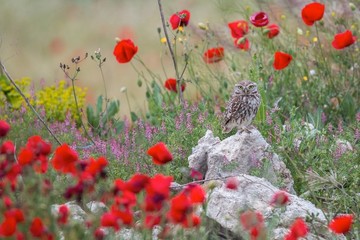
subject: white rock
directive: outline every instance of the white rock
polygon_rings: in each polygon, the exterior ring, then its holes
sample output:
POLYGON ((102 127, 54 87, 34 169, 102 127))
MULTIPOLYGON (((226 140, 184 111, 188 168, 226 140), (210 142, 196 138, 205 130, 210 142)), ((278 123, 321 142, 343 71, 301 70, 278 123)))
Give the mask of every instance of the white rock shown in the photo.
MULTIPOLYGON (((218 181, 219 185, 217 186, 209 193, 206 211, 206 215, 217 222, 224 228, 238 235, 244 234, 240 226, 239 217, 241 212, 248 210, 255 210, 260 212, 264 217, 266 225, 271 219, 271 224, 273 229, 269 234, 268 239, 282 239, 295 219, 300 218, 306 219, 306 217, 312 215, 314 218, 312 223, 307 223, 311 233, 317 233, 317 235, 327 237, 324 239, 330 239, 331 234, 327 228, 327 222, 322 211, 314 206, 314 204, 295 195, 289 194, 290 202, 285 208, 275 208, 270 205, 272 197, 279 189, 275 187, 265 179, 242 174, 237 177, 240 186, 235 190, 227 189, 222 181, 218 181)), ((316 235, 311 238, 310 234, 308 239, 312 239, 316 239, 316 235)), ((333 239, 343 239, 341 237, 333 239)))
MULTIPOLYGON (((75 220, 73 221, 84 222, 85 220, 87 215, 85 211, 74 201, 71 201, 64 204, 69 208, 70 219, 75 220)), ((54 216, 58 216, 58 212, 61 205, 55 204, 51 206, 51 211, 54 216)))
POLYGON ((104 203, 102 202, 92 201, 86 204, 89 209, 92 213, 99 214, 105 213, 108 209, 104 203))
POLYGON ((192 154, 188 159, 189 163, 189 167, 194 169, 205 175, 207 171, 207 166, 208 154, 214 146, 220 143, 220 139, 218 137, 214 137, 213 132, 209 130, 207 130, 204 137, 203 137, 198 141, 198 145, 192 149, 192 154))
POLYGON ((198 171, 205 175, 205 179, 212 179, 221 177, 234 176, 241 174, 248 174, 253 170, 262 168, 263 176, 273 184, 289 192, 294 192, 293 187, 293 181, 290 172, 276 154, 270 151, 270 145, 267 143, 258 130, 252 128, 251 133, 244 132, 236 134, 227 138, 222 141, 217 137, 214 137, 213 133, 209 130, 206 133, 204 137, 200 139, 197 146, 193 149, 193 153, 188 157, 189 167, 198 171), (266 161, 269 163, 267 167, 262 167, 266 161))

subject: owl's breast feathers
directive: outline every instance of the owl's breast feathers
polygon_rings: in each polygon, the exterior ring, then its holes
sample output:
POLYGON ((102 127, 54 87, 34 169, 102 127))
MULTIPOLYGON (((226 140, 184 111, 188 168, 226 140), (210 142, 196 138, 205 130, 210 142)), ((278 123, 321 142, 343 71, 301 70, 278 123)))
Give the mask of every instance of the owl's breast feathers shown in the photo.
POLYGON ((251 94, 247 95, 243 94, 243 95, 235 94, 237 95, 232 95, 228 103, 227 104, 225 113, 223 119, 223 125, 225 125, 229 123, 234 117, 235 116, 239 115, 234 113, 239 113, 241 114, 245 111, 247 107, 254 108, 255 113, 255 115, 257 111, 259 106, 260 105, 256 103, 261 101, 255 101, 255 99, 260 98, 260 96, 256 94, 251 94))

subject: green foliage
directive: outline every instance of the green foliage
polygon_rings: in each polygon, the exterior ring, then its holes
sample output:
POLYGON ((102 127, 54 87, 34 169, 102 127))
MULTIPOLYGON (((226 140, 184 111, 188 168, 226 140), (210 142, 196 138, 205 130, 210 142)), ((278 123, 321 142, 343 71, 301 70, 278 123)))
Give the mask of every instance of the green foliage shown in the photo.
POLYGON ((99 136, 107 136, 109 133, 109 128, 113 126, 116 130, 116 133, 118 133, 123 129, 124 122, 117 119, 116 116, 120 109, 120 100, 113 100, 108 103, 105 103, 105 109, 103 109, 104 104, 102 94, 97 98, 96 109, 89 105, 87 106, 86 113, 88 123, 94 133, 99 136))

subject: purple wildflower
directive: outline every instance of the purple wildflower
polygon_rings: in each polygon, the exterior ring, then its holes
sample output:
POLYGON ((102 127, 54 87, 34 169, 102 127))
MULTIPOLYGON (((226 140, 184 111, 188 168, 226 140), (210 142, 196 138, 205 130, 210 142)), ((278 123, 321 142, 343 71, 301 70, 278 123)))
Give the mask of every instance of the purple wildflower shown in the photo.
POLYGON ((186 115, 186 126, 187 130, 191 133, 193 129, 192 118, 191 114, 189 111, 186 115))
POLYGON ((327 118, 324 112, 322 112, 321 116, 321 120, 324 125, 325 123, 327 119, 327 118))
POLYGON ((354 135, 355 141, 359 141, 360 139, 360 131, 357 127, 357 129, 355 129, 354 135))

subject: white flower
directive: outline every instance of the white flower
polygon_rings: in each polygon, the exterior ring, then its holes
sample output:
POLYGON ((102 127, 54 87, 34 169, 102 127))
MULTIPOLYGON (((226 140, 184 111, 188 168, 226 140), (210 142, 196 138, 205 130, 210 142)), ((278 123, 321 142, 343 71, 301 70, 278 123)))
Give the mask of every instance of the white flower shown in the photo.
POLYGON ((122 87, 120 90, 120 92, 124 93, 125 91, 126 93, 127 89, 126 87, 122 87))
POLYGON ((303 35, 303 33, 302 29, 298 28, 297 29, 297 34, 299 35, 303 35))

